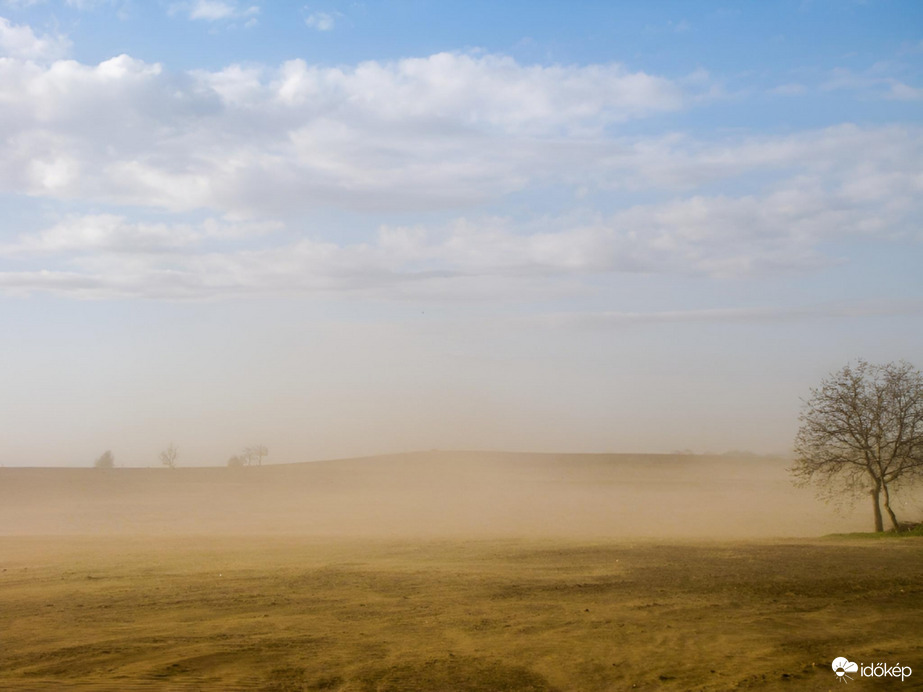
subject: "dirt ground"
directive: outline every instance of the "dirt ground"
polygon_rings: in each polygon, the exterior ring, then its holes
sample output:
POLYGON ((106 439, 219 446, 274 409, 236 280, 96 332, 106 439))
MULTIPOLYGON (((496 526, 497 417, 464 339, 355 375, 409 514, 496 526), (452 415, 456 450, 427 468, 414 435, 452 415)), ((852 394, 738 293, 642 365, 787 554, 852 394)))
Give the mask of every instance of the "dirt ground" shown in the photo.
POLYGON ((28 537, 0 537, 0 689, 189 690, 621 690, 840 689, 829 662, 839 655, 858 662, 885 661, 913 666, 914 675, 905 682, 856 680, 855 689, 920 689, 923 669, 923 539, 714 542, 511 540, 358 540, 285 537, 28 537))
POLYGON ((65 469, 0 468, 0 690, 286 690, 379 691, 620 690, 841 689, 830 663, 834 658, 910 665, 917 673, 906 682, 855 680, 855 689, 914 689, 923 679, 923 537, 880 540, 810 538, 835 531, 867 530, 870 511, 836 514, 806 491, 792 488, 782 459, 655 455, 564 455, 433 452, 361 459, 249 468, 65 469))

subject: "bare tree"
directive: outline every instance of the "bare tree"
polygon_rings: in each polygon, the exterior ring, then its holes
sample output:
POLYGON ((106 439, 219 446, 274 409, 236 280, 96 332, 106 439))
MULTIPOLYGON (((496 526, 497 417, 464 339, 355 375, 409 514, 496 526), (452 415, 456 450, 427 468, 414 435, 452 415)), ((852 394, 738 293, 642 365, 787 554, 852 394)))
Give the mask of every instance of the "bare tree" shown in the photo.
POLYGON ((110 469, 114 467, 114 457, 111 451, 107 450, 94 462, 94 467, 104 469, 110 469))
POLYGON ((800 417, 800 425, 795 442, 796 460, 791 470, 798 484, 816 483, 822 496, 833 497, 846 493, 855 494, 870 493, 873 504, 875 531, 883 531, 882 502, 893 528, 898 531, 899 525, 892 503, 893 493, 899 486, 923 477, 923 373, 904 361, 875 366, 860 359, 854 366, 849 365, 825 379, 804 403, 800 417))
POLYGON ((244 465, 244 461, 240 455, 234 455, 228 459, 227 466, 230 467, 241 467, 244 465))
POLYGON ((167 449, 166 449, 160 453, 160 459, 162 464, 167 467, 172 469, 176 468, 176 464, 178 457, 178 449, 176 445, 171 442, 167 449))
POLYGON ((262 460, 263 457, 268 456, 268 450, 266 446, 260 444, 248 447, 245 448, 242 455, 247 465, 253 465, 254 462, 261 466, 262 460))

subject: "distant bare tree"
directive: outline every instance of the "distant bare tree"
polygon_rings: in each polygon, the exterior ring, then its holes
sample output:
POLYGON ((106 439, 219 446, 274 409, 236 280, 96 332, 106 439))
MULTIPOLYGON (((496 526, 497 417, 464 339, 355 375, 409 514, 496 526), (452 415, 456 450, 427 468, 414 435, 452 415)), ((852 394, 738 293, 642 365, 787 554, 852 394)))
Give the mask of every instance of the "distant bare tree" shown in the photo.
POLYGON ((114 467, 114 459, 113 455, 111 451, 107 450, 94 462, 94 467, 104 469, 110 469, 114 467))
POLYGON ((923 374, 905 361, 876 366, 859 359, 855 366, 849 365, 825 379, 804 403, 795 444, 796 461, 790 470, 799 484, 815 483, 820 487, 822 496, 835 497, 843 493, 856 494, 869 493, 872 499, 876 532, 883 531, 881 501, 895 531, 900 528, 892 503, 893 492, 901 485, 923 478, 923 374))
POLYGON ((262 460, 263 457, 268 456, 268 450, 266 446, 262 445, 253 445, 255 446, 246 447, 243 452, 243 457, 247 465, 253 465, 254 462, 261 466, 262 460))
POLYGON ((228 459, 227 466, 230 467, 241 467, 244 465, 244 461, 241 456, 235 455, 228 459))
POLYGON ((167 449, 166 449, 160 453, 160 459, 162 464, 167 467, 173 469, 175 468, 178 457, 178 449, 175 444, 171 442, 167 449))

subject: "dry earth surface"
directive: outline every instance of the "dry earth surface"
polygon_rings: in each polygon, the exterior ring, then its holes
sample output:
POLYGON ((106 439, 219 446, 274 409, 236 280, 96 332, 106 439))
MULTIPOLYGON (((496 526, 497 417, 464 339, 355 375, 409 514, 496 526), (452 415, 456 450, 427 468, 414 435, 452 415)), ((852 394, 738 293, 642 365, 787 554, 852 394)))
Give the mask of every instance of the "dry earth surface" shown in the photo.
POLYGON ((788 485, 781 461, 687 457, 424 454, 301 465, 238 469, 0 469, 0 689, 187 690, 623 690, 838 689, 829 661, 837 656, 910 665, 917 674, 904 682, 855 679, 852 689, 920 689, 923 677, 923 538, 876 540, 802 537, 825 530, 864 528, 865 514, 838 516, 788 485))

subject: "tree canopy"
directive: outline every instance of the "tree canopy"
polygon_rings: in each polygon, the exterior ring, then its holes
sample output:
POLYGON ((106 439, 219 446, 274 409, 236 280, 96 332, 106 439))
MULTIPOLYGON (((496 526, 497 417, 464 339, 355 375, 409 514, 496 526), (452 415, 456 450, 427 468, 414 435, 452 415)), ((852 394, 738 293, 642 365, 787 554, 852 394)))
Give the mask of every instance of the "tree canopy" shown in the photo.
POLYGON ((178 447, 172 442, 165 450, 160 453, 160 458, 162 465, 172 469, 176 467, 178 456, 178 447))
POLYGON ((97 458, 93 465, 97 468, 108 469, 114 467, 114 457, 111 451, 107 450, 101 456, 97 458))
POLYGON ((923 374, 905 361, 876 365, 860 360, 825 378, 804 403, 800 417, 800 425, 795 442, 796 461, 791 470, 797 481, 803 484, 813 483, 828 497, 869 493, 872 498, 876 531, 883 531, 882 503, 893 528, 898 531, 899 523, 892 502, 894 492, 900 487, 923 477, 923 374))

